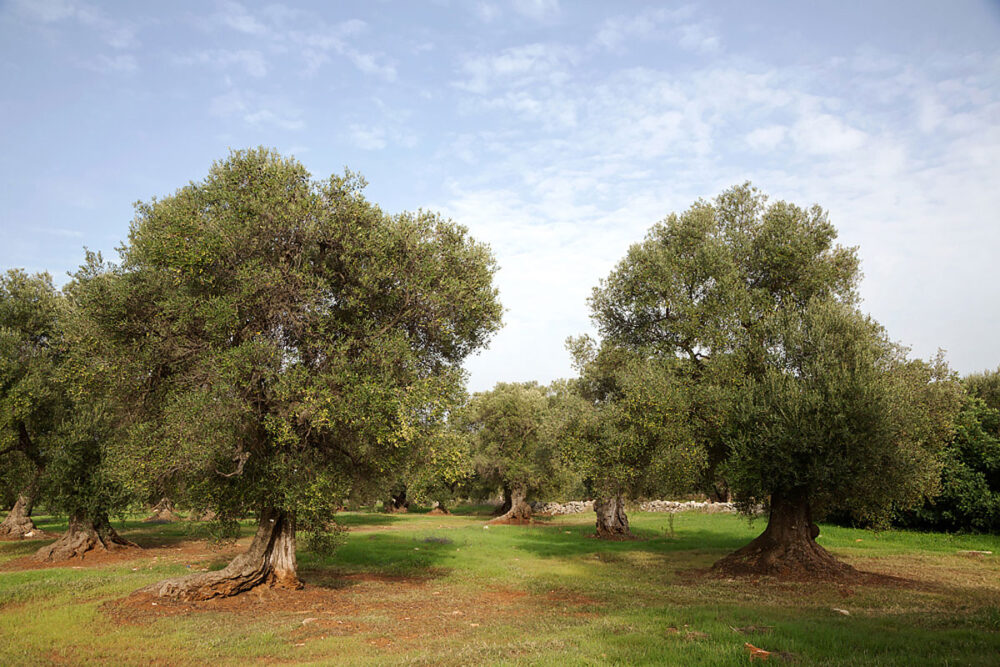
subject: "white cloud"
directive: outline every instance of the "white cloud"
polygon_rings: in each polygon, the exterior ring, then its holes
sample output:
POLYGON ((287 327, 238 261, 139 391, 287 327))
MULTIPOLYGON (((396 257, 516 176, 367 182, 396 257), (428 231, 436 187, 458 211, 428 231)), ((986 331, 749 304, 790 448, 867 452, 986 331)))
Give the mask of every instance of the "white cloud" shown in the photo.
POLYGON ((256 36, 261 36, 269 33, 268 27, 261 21, 254 16, 241 4, 237 2, 230 1, 221 3, 219 15, 219 19, 223 24, 232 29, 245 34, 256 36))
POLYGON ((833 154, 856 150, 865 144, 867 136, 864 132, 851 126, 834 116, 824 113, 806 115, 799 120, 791 130, 791 136, 800 150, 812 154, 833 154))
POLYGON ((536 43, 506 49, 494 55, 480 55, 469 57, 462 63, 462 72, 466 78, 456 83, 457 87, 470 92, 484 94, 498 87, 522 87, 531 85, 560 84, 568 78, 567 70, 577 59, 577 52, 573 49, 559 45, 536 43))
POLYGON ((516 12, 524 16, 537 21, 544 21, 556 17, 560 12, 559 0, 513 0, 513 7, 516 12))
MULTIPOLYGON (((504 123, 504 131, 461 132, 440 158, 481 167, 451 184, 451 196, 433 206, 469 226, 476 237, 492 243, 502 268, 498 278, 508 322, 489 350, 470 362, 475 390, 486 388, 498 379, 551 379, 571 372, 562 343, 566 336, 590 330, 585 300, 590 290, 654 221, 748 178, 774 197, 805 205, 817 202, 828 208, 845 244, 859 245, 866 278, 861 289, 867 306, 893 336, 915 345, 915 353, 927 357, 940 345, 950 348, 957 368, 973 370, 1000 326, 1000 311, 981 305, 1000 303, 1000 281, 982 278, 1000 241, 1000 228, 986 223, 989 211, 1000 210, 1000 121, 1000 90, 990 76, 937 76, 884 61, 878 68, 860 72, 851 59, 829 64, 827 71, 774 70, 738 58, 679 73, 648 68, 613 71, 596 78, 581 55, 557 45, 536 44, 467 60, 458 86, 468 115, 503 109, 532 123, 504 123), (558 108, 573 109, 572 123, 545 123, 558 108), (936 312, 963 325, 927 325, 927 312, 936 312)), ((611 26, 637 36, 648 28, 638 23, 611 26)), ((602 48, 629 42, 607 32, 602 48)))
POLYGON ((116 54, 115 56, 99 55, 94 59, 81 63, 83 67, 101 73, 122 73, 127 74, 135 72, 139 69, 138 62, 134 56, 127 54, 116 54))
POLYGON ((65 21, 73 21, 97 32, 108 46, 120 50, 132 48, 138 46, 138 40, 136 36, 136 27, 130 22, 110 17, 99 8, 78 0, 14 0, 12 4, 15 12, 24 18, 46 24, 53 24, 65 21))
POLYGON ((720 47, 720 38, 713 30, 706 25, 701 23, 696 23, 680 26, 676 32, 676 38, 679 45, 684 49, 698 53, 706 54, 716 52, 720 47))
POLYGON ((664 38, 672 31, 677 32, 677 27, 670 29, 673 25, 692 16, 693 10, 690 6, 683 6, 677 9, 651 8, 638 13, 612 17, 604 21, 594 39, 596 45, 610 51, 621 51, 625 45, 636 39, 664 38))
POLYGON ((222 69, 226 69, 235 66, 241 68, 249 75, 255 77, 265 77, 269 69, 268 63, 263 54, 255 50, 235 50, 213 49, 176 57, 175 62, 184 65, 208 65, 222 69))
POLYGON ((756 128, 746 135, 746 142, 752 149, 760 151, 772 151, 784 140, 787 134, 787 128, 779 125, 770 125, 756 128))
POLYGON ((492 3, 481 0, 474 5, 473 10, 477 17, 484 22, 489 23, 491 22, 500 16, 500 9, 493 3, 492 3))
POLYGON ((254 127, 269 125, 286 130, 299 130, 306 126, 301 117, 301 112, 280 99, 263 96, 237 90, 233 90, 210 99, 209 114, 220 118, 238 118, 248 125, 254 127))

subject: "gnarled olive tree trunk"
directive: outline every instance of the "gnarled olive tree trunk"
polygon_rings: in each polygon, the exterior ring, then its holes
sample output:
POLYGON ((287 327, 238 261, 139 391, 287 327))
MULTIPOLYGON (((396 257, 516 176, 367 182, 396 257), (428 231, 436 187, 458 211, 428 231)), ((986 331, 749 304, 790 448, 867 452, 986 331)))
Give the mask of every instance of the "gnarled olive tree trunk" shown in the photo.
POLYGON ((17 540, 35 536, 40 533, 30 517, 33 504, 33 493, 26 492, 18 495, 17 500, 10 512, 0 525, 0 540, 17 540))
POLYGON ((151 509, 152 513, 149 517, 144 519, 144 522, 157 523, 168 523, 181 520, 181 517, 176 512, 173 501, 169 497, 164 497, 151 509))
POLYGON ((188 601, 206 600, 211 598, 233 596, 261 585, 289 589, 298 589, 303 586, 297 575, 295 548, 296 544, 294 517, 289 513, 269 507, 260 513, 257 532, 248 550, 235 558, 222 570, 161 581, 141 590, 154 595, 188 601))
POLYGON ((30 516, 38 493, 41 470, 37 469, 31 481, 26 488, 19 493, 15 504, 8 515, 0 525, 0 540, 18 540, 31 537, 44 537, 43 533, 37 529, 30 516))
POLYGON ((492 519, 490 523, 518 522, 523 521, 531 521, 532 517, 532 512, 531 507, 526 501, 526 488, 514 486, 510 490, 510 508, 503 514, 492 519))
POLYGON ((410 504, 407 495, 407 488, 404 486, 390 492, 390 499, 385 503, 384 507, 387 512, 407 512, 410 504))
POLYGON ((607 498, 597 498, 593 504, 596 515, 596 522, 597 536, 602 539, 624 539, 632 537, 622 495, 618 494, 607 498))
POLYGON ((77 557, 83 559, 89 552, 104 552, 121 549, 138 548, 136 544, 123 538, 115 531, 106 515, 102 514, 93 520, 79 511, 70 516, 68 530, 55 542, 40 549, 35 553, 34 558, 40 561, 58 561, 77 557))
POLYGON ((856 572, 852 567, 839 561, 816 542, 819 532, 818 526, 812 521, 807 490, 802 489, 791 492, 772 494, 768 524, 763 533, 746 546, 716 562, 712 568, 722 573, 740 575, 766 575, 782 577, 839 578, 856 572))
POLYGON ((503 500, 492 512, 493 516, 501 516, 509 512, 512 506, 512 495, 510 487, 505 484, 502 489, 503 495, 503 500))

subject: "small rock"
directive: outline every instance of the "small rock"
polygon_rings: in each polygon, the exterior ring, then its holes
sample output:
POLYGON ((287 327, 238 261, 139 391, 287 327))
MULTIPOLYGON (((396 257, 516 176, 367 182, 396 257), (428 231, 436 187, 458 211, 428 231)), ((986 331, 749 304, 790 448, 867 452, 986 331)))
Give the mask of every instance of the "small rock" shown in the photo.
POLYGON ((316 621, 320 619, 314 617, 311 617, 303 619, 302 624, 303 626, 316 621))

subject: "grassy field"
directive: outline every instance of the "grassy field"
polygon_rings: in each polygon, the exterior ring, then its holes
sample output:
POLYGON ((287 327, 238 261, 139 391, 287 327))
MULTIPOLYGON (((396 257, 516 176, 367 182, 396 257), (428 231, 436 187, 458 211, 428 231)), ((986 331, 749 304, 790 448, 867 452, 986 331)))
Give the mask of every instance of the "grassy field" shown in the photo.
MULTIPOLYGON (((667 515, 636 513, 631 518, 640 541, 608 543, 591 538, 593 514, 546 519, 530 526, 490 526, 471 508, 456 516, 343 513, 339 518, 352 528, 345 545, 330 559, 299 552, 300 573, 307 585, 302 591, 254 592, 235 599, 188 604, 129 597, 132 592, 156 580, 188 572, 221 567, 239 546, 215 549, 197 525, 125 523, 121 532, 146 548, 121 558, 88 560, 34 570, 21 559, 46 542, 0 543, 0 665, 72 663, 231 665, 250 662, 344 664, 636 664, 737 665, 751 662, 745 642, 773 652, 771 663, 851 665, 998 665, 1000 655, 1000 537, 864 531, 824 526, 820 542, 859 569, 906 578, 907 582, 865 586, 714 579, 703 574, 713 561, 747 542, 764 527, 729 515, 678 514, 673 538, 667 535, 667 515), (990 556, 961 555, 961 550, 990 550, 990 556)), ((65 521, 41 518, 39 526, 54 533, 65 528, 65 521)))

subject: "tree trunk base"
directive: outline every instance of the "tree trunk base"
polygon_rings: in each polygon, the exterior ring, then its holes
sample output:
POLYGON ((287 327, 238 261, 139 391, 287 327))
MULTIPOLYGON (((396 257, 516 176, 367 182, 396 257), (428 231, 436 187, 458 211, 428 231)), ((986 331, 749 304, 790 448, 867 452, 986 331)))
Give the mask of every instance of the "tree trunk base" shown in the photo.
POLYGON ((142 521, 152 523, 170 523, 178 521, 183 518, 176 513, 173 502, 168 498, 164 498, 152 508, 152 514, 142 521))
POLYGON ((838 560, 816 542, 820 529, 812 522, 807 493, 800 491, 783 495, 772 495, 769 519, 765 531, 748 545, 725 557, 713 565, 713 571, 721 575, 744 576, 769 576, 790 579, 830 581, 856 578, 859 574, 854 568, 838 560))
POLYGON ((121 549, 140 548, 136 544, 121 537, 113 528, 106 517, 93 521, 75 515, 70 518, 68 530, 55 542, 40 549, 34 554, 34 560, 48 562, 78 558, 82 559, 91 553, 103 553, 121 549))
POLYGON ((510 509, 505 513, 489 521, 490 524, 519 523, 530 523, 532 520, 532 511, 531 507, 525 500, 524 496, 515 494, 512 500, 510 509))
POLYGON ((296 590, 302 588, 302 582, 298 579, 295 556, 295 533, 294 520, 286 513, 276 510, 266 510, 261 513, 258 530, 249 549, 235 558, 222 570, 161 581, 139 591, 159 597, 165 597, 183 601, 200 601, 220 597, 230 597, 263 586, 296 590))
POLYGON ((28 512, 27 500, 24 495, 19 495, 15 504, 8 515, 0 525, 0 540, 19 540, 29 538, 45 537, 44 533, 35 526, 28 512))
POLYGON ((831 554, 812 539, 789 542, 778 542, 765 535, 762 535, 748 545, 716 562, 711 569, 720 575, 737 576, 770 576, 787 579, 826 580, 839 580, 855 578, 859 573, 855 568, 838 560, 831 554))
POLYGON ((594 503, 594 508, 596 515, 596 536, 601 539, 612 540, 625 540, 634 539, 630 529, 623 499, 620 495, 605 499, 597 499, 594 503))

